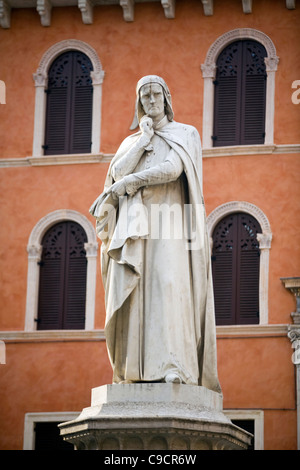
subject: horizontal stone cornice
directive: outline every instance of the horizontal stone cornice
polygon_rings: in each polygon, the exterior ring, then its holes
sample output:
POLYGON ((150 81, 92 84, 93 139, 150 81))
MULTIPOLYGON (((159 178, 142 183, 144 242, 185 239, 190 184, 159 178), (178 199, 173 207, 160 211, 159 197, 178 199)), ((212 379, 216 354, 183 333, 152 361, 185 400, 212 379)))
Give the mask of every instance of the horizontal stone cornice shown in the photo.
MULTIPOLYGON (((99 153, 97 154, 81 154, 59 155, 50 155, 38 157, 29 156, 24 158, 0 158, 0 168, 42 166, 57 165, 82 164, 109 163, 115 154, 111 153, 99 153)), ((234 157, 266 155, 293 154, 300 153, 300 144, 288 144, 286 145, 263 145, 241 146, 218 147, 207 149, 203 149, 203 158, 222 157, 234 157)))
MULTIPOLYGON (((55 342, 78 341, 105 341, 105 334, 103 329, 97 330, 55 330, 19 331, 0 331, 0 340, 8 343, 12 342, 16 343, 31 342, 55 342)), ((236 325, 216 326, 217 339, 228 338, 236 338, 255 337, 259 338, 266 337, 285 337, 293 325, 283 324, 269 324, 267 325, 236 325)))
MULTIPOLYGON (((93 19, 94 7, 110 4, 111 5, 118 5, 122 8, 124 21, 129 22, 134 21, 134 13, 135 3, 139 3, 144 0, 26 0, 25 8, 35 8, 40 17, 41 25, 47 27, 51 26, 51 17, 52 9, 56 7, 62 7, 77 6, 81 12, 82 22, 88 25, 93 24, 93 19)), ((10 28, 11 24, 10 18, 12 9, 24 8, 24 0, 0 0, 0 25, 4 28, 10 28)), ((175 14, 176 0, 147 0, 154 2, 160 2, 166 18, 171 19, 175 18, 175 14)), ((204 16, 212 16, 214 13, 214 4, 213 0, 201 0, 204 16)), ((252 0, 240 0, 240 10, 242 14, 252 14, 252 0)), ((296 8, 296 4, 295 0, 282 0, 288 10, 292 10, 296 8)))

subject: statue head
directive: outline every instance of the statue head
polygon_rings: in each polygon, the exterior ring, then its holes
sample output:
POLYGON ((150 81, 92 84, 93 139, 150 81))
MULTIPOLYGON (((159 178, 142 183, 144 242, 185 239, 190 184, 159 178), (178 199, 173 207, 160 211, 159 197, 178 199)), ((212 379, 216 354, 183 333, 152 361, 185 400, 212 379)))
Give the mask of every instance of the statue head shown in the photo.
POLYGON ((170 121, 174 120, 174 115, 172 107, 171 95, 167 86, 166 82, 160 77, 156 75, 149 75, 141 78, 138 82, 136 88, 136 101, 135 116, 132 124, 130 129, 135 129, 138 125, 141 119, 145 114, 145 112, 141 102, 140 95, 141 88, 146 85, 156 84, 160 85, 163 91, 165 104, 164 103, 165 109, 165 113, 170 121))

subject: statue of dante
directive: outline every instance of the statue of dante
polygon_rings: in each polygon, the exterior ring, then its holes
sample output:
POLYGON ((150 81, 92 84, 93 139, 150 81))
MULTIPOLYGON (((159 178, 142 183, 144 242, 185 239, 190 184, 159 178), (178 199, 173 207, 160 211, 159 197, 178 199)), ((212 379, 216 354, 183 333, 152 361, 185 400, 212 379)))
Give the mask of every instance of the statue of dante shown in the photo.
POLYGON ((112 366, 114 383, 165 382, 201 385, 217 392, 221 391, 217 375, 215 319, 209 245, 202 191, 202 159, 200 138, 196 128, 174 121, 170 92, 164 80, 157 76, 151 75, 142 78, 137 84, 136 121, 132 128, 139 126, 139 131, 131 135, 124 140, 110 164, 103 192, 89 210, 96 218, 96 231, 102 242, 101 268, 105 291, 106 313, 105 331, 109 356, 112 366), (169 228, 168 236, 162 228, 164 224, 169 228), (185 226, 183 231, 178 230, 180 225, 185 226), (163 213, 162 208, 170 209, 163 213))

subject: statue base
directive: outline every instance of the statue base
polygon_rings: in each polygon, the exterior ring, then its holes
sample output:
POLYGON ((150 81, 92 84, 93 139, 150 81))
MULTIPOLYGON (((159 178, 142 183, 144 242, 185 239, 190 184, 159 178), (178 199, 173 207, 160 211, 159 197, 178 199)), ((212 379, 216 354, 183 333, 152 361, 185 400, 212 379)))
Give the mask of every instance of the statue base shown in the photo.
POLYGON ((223 400, 221 395, 203 387, 187 385, 166 383, 136 383, 132 384, 116 384, 102 386, 92 389, 92 395, 91 406, 83 409, 77 419, 59 425, 61 436, 79 450, 206 450, 247 449, 251 441, 252 435, 233 424, 223 413, 223 400))

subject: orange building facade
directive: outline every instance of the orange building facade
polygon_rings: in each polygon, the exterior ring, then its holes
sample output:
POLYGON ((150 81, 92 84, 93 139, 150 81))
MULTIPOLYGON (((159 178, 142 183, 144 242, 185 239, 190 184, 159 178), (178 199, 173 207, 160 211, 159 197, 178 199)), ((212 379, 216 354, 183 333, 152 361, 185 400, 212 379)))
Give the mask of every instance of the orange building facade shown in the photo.
POLYGON ((38 424, 67 421, 90 404, 91 389, 112 382, 112 370, 107 356, 104 332, 105 315, 104 294, 100 271, 100 241, 96 238, 93 218, 89 213, 89 207, 102 190, 109 164, 121 141, 129 134, 134 112, 136 83, 143 75, 154 74, 162 76, 170 88, 176 121, 196 126, 201 136, 203 148, 203 188, 209 231, 211 238, 218 223, 229 214, 240 213, 250 214, 262 227, 258 239, 260 255, 258 297, 260 314, 256 323, 217 325, 218 372, 224 399, 224 410, 234 421, 252 423, 255 449, 276 450, 296 450, 299 446, 299 400, 300 390, 297 360, 300 332, 295 299, 300 273, 300 180, 300 50, 299 9, 293 1, 277 0, 221 0, 202 2, 197 0, 161 2, 93 2, 55 2, 50 9, 48 2, 27 2, 28 8, 22 8, 22 2, 0 1, 0 69, 1 281, 0 343, 1 347, 0 382, 1 431, 0 448, 14 450, 37 448, 38 424), (266 51, 265 129, 262 143, 215 146, 212 138, 215 115, 214 91, 218 58, 225 47, 237 41, 249 39, 263 45, 266 51), (40 275, 42 242, 46 232, 56 224, 67 220, 78 223, 86 233, 85 251, 87 260, 85 311, 85 327, 78 329, 38 329, 40 275), (91 131, 91 152, 45 155, 45 137, 48 73, 55 59, 68 50, 77 50, 89 57, 92 67, 93 105, 91 131))

